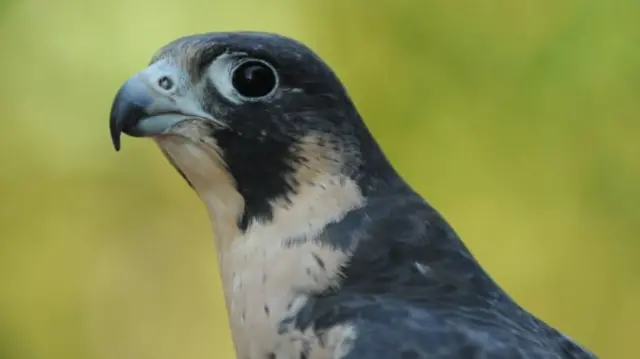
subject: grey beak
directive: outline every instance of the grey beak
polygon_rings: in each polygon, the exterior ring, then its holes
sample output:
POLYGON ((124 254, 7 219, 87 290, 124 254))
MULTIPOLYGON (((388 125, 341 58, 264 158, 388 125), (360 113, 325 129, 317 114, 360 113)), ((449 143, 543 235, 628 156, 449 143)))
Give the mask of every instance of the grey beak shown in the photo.
POLYGON ((151 137, 168 133, 176 125, 186 120, 195 119, 209 122, 218 126, 225 126, 210 114, 203 110, 197 92, 197 88, 192 85, 188 75, 178 67, 161 59, 133 76, 124 83, 118 91, 113 101, 110 116, 110 134, 114 148, 119 152, 122 132, 133 137, 151 137))
POLYGON ((111 141, 116 151, 120 150, 121 137, 123 133, 133 137, 151 137, 169 133, 174 126, 184 121, 196 119, 209 122, 218 126, 225 126, 202 109, 197 90, 190 82, 189 77, 185 72, 161 59, 128 79, 117 92, 112 104, 109 119, 109 128, 111 135, 111 141))
POLYGON ((110 116, 110 132, 112 143, 116 151, 119 151, 121 146, 121 136, 122 132, 130 136, 139 137, 143 135, 136 126, 143 119, 151 115, 147 110, 154 101, 153 97, 145 89, 146 85, 142 84, 137 76, 128 80, 118 91, 112 104, 110 116))

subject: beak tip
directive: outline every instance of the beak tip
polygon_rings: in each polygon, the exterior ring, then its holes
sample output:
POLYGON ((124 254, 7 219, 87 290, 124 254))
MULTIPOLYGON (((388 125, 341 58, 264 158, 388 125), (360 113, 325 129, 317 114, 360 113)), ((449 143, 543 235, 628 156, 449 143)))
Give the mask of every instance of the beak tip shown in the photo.
POLYGON ((116 152, 119 152, 121 148, 121 145, 120 134, 119 134, 112 136, 112 144, 116 152))
POLYGON ((110 128, 111 140, 113 146, 116 151, 116 152, 120 151, 121 145, 121 129, 117 127, 120 127, 116 125, 115 126, 115 122, 112 119, 110 128))
POLYGON ((116 94, 111 107, 110 117, 109 122, 111 141, 116 152, 120 151, 121 145, 121 137, 123 132, 128 134, 127 129, 133 128, 140 119, 146 116, 145 108, 154 100, 146 94, 137 81, 130 79, 122 85, 116 94))

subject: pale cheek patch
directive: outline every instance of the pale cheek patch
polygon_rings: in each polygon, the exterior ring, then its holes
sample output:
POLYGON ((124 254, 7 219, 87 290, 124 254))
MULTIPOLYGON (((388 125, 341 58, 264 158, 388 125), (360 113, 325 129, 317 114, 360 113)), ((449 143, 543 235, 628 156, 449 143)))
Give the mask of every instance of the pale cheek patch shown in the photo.
POLYGON ((244 209, 244 200, 236 189, 234 181, 220 157, 216 144, 205 134, 208 129, 195 123, 186 123, 172 130, 174 134, 156 137, 156 142, 166 156, 179 168, 205 204, 211 219, 216 239, 219 243, 219 247, 224 248, 228 247, 231 238, 236 238, 240 232, 236 224, 244 209))

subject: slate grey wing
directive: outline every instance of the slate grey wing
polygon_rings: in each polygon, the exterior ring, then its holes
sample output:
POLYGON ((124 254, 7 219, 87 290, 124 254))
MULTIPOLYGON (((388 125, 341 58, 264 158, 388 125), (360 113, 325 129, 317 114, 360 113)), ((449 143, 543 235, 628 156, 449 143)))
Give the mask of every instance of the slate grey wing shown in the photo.
POLYGON ((587 352, 559 333, 541 327, 537 330, 531 330, 508 318, 500 318, 498 313, 487 311, 466 310, 462 308, 436 309, 411 306, 400 300, 386 299, 381 296, 371 296, 351 295, 338 299, 328 299, 315 303, 317 312, 314 321, 316 329, 330 328, 337 323, 350 323, 354 326, 356 337, 344 359, 596 359, 595 355, 587 352))
POLYGON ((312 298, 294 320, 295 326, 302 329, 311 327, 320 333, 340 324, 350 324, 354 326, 356 338, 346 359, 579 359, 597 358, 572 341, 522 308, 501 289, 480 266, 452 229, 435 210, 419 197, 409 194, 370 201, 366 207, 352 212, 339 222, 327 227, 324 236, 329 243, 354 252, 349 264, 344 270, 344 278, 340 287, 312 298))

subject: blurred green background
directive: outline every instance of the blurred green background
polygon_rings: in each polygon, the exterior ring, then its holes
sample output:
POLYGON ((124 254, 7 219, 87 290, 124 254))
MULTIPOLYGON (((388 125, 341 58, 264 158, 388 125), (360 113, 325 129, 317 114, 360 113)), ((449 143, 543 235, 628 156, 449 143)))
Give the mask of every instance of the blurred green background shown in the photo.
POLYGON ((128 76, 145 66, 156 49, 179 36, 199 32, 246 29, 278 32, 295 37, 313 47, 341 76, 366 120, 399 171, 446 216, 491 274, 528 309, 606 358, 637 358, 638 324, 640 320, 640 209, 640 2, 636 0, 605 0, 375 1, 371 0, 273 1, 68 0, 0 2, 0 197, 0 359, 176 359, 229 358, 233 357, 208 219, 199 201, 150 141, 124 139, 124 152, 115 154, 108 138, 108 114, 115 91, 128 76))

